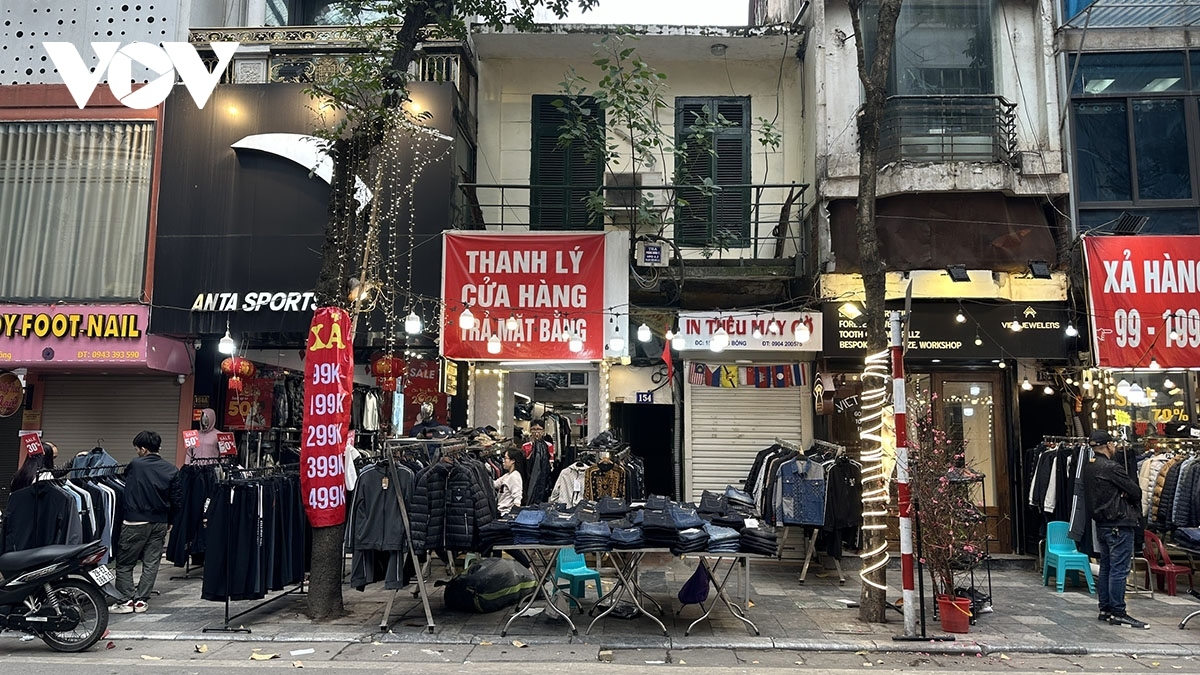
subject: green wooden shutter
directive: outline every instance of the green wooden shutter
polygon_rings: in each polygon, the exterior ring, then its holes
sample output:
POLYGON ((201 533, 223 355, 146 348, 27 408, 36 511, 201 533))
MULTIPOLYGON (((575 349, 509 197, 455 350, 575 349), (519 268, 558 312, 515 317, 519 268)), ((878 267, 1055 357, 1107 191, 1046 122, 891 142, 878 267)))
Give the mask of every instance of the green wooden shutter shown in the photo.
MULTIPOLYGON (((744 186, 750 182, 750 109, 748 97, 708 98, 682 97, 676 99, 676 144, 687 147, 681 159, 680 181, 682 185, 698 185, 707 177, 718 186, 744 186), (719 128, 714 135, 711 148, 690 138, 697 118, 716 115, 723 116, 730 126, 719 128)), ((709 195, 696 188, 682 187, 676 191, 677 198, 683 202, 676 207, 676 240, 680 245, 695 246, 721 245, 730 246, 745 246, 749 244, 750 192, 749 187, 723 187, 709 195)))
MULTIPOLYGON (((555 106, 554 101, 564 99, 562 95, 534 95, 532 99, 531 156, 530 227, 535 230, 603 230, 603 222, 599 215, 590 211, 587 204, 590 194, 602 184, 603 167, 600 163, 587 160, 581 148, 571 145, 565 147, 559 146, 559 136, 567 114, 566 109, 555 106)), ((603 115, 595 106, 594 99, 586 98, 580 102, 599 116, 602 129, 603 115)))

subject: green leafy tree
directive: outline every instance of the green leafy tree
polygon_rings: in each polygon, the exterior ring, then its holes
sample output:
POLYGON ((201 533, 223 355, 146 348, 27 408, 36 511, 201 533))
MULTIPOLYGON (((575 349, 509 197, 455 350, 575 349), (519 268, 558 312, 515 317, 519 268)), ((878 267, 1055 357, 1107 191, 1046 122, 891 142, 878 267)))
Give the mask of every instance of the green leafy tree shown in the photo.
MULTIPOLYGON (((534 10, 544 8, 563 18, 572 6, 590 10, 599 0, 345 0, 338 5, 339 16, 350 22, 363 48, 346 55, 337 74, 311 87, 311 94, 328 120, 337 120, 314 131, 327 142, 326 151, 333 163, 328 219, 321 266, 315 290, 319 306, 339 306, 351 311, 355 319, 371 306, 373 284, 383 282, 378 242, 382 212, 392 166, 382 150, 396 135, 417 134, 428 118, 408 106, 409 68, 419 56, 418 45, 429 34, 467 38, 466 16, 495 26, 510 25, 526 29, 534 23, 534 10), (356 185, 358 176, 374 194, 368 205, 356 185)), ((345 614, 341 588, 343 526, 314 528, 308 608, 311 619, 326 620, 345 614)))

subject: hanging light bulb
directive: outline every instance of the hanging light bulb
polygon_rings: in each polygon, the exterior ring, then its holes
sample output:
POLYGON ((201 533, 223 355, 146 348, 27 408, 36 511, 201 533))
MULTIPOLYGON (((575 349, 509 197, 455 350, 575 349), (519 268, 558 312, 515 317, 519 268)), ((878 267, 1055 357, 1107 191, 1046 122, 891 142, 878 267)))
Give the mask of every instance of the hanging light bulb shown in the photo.
POLYGON ((1127 399, 1132 403, 1139 404, 1146 400, 1146 396, 1144 390, 1135 382, 1129 386, 1127 399))
POLYGON ((1152 358, 1148 367, 1153 370, 1158 370, 1162 368, 1156 360, 1156 359, 1152 358))
POLYGON ((1014 319, 1009 325, 1010 330, 1013 332, 1020 332, 1024 329, 1020 321, 1014 319))
POLYGON ((1116 393, 1124 398, 1128 398, 1130 390, 1130 384, 1126 379, 1121 379, 1118 383, 1116 387, 1116 393))
POLYGON ((680 334, 674 334, 670 339, 671 345, 674 350, 678 351, 682 351, 685 346, 685 341, 684 337, 680 334))
POLYGON ((1001 360, 1000 362, 999 360, 998 366, 1000 369, 1004 369, 1008 366, 1007 365, 1005 361, 1001 360))
POLYGON ((412 335, 418 334, 422 332, 422 320, 414 311, 410 311, 410 314, 404 319, 404 329, 407 334, 412 335))
POLYGON ((806 323, 801 322, 797 324, 794 334, 795 334, 795 338, 798 342, 803 343, 807 342, 811 336, 811 331, 806 323))
POLYGON ((477 325, 477 321, 469 307, 465 307, 459 317, 458 323, 460 328, 466 330, 473 330, 477 325))
POLYGON ((1078 336, 1079 332, 1074 326, 1072 322, 1068 322, 1068 324, 1065 330, 1066 337, 1074 337, 1078 336))
POLYGON ((1175 383, 1168 377, 1163 380, 1163 389, 1169 392, 1175 388, 1175 383))
POLYGON ((971 385, 969 389, 970 396, 979 396, 981 392, 981 388, 977 385, 971 385))
POLYGON ((771 320, 768 325, 768 334, 776 335, 780 333, 780 329, 777 321, 771 320))
POLYGON ((487 339, 487 351, 491 354, 500 354, 502 347, 502 343, 500 339, 497 335, 493 335, 487 339))
POLYGON ((520 327, 520 323, 515 314, 511 314, 505 321, 505 328, 509 331, 515 331, 520 327))
POLYGON ((649 342, 652 338, 652 332, 650 328, 647 324, 643 323, 637 328, 637 337, 639 341, 644 343, 649 342))
POLYGON ((752 337, 757 340, 763 337, 761 329, 756 326, 752 332, 752 337))
POLYGON ((1072 378, 1068 375, 1069 376, 1066 376, 1064 381, 1067 386, 1072 385, 1074 382, 1072 378))
POLYGON ((977 346, 982 346, 983 342, 981 338, 977 333, 974 340, 974 344, 977 346))
POLYGON ((568 341, 568 348, 570 352, 575 353, 581 352, 583 348, 583 341, 579 336, 579 335, 572 331, 569 336, 568 341))
POLYGON ((225 333, 218 343, 218 351, 223 354, 228 355, 235 354, 237 346, 230 334, 229 327, 229 322, 227 319, 227 328, 225 333))
POLYGON ((966 322, 967 318, 961 309, 959 309, 955 317, 955 321, 961 324, 966 322))
POLYGON ((1043 390, 1044 395, 1052 395, 1056 392, 1055 391, 1053 387, 1049 385, 1046 385, 1043 390))
POLYGON ((710 345, 713 349, 713 351, 722 351, 729 343, 729 337, 727 332, 723 327, 719 327, 714 333, 710 341, 710 345))
POLYGON ((618 334, 610 338, 608 347, 612 351, 620 352, 624 350, 626 343, 625 338, 618 334))
POLYGON ((1084 380, 1082 384, 1082 389, 1090 391, 1092 387, 1092 384, 1090 380, 1084 380))
POLYGON ((1026 376, 1020 386, 1022 390, 1027 391, 1031 391, 1033 388, 1033 386, 1027 376, 1026 376))
POLYGON ((969 406, 964 406, 962 409, 962 413, 964 417, 972 417, 975 411, 973 407, 969 406))

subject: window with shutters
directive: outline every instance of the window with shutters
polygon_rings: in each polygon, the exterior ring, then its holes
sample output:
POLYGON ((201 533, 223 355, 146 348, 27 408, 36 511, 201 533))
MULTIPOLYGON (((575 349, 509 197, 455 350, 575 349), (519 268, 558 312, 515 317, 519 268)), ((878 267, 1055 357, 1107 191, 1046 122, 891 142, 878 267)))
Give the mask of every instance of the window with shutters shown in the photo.
POLYGON ((748 97, 678 97, 676 101, 676 145, 683 150, 677 154, 677 182, 675 218, 675 240, 678 245, 727 248, 749 246, 750 229, 750 102, 748 97))
MULTIPOLYGON (((603 230, 602 216, 589 208, 589 198, 601 185, 604 165, 587 157, 579 141, 564 145, 559 143, 568 110, 566 106, 555 106, 554 102, 563 100, 563 95, 536 95, 532 97, 530 224, 532 230, 603 230)), ((594 127, 601 134, 603 129, 603 111, 594 106, 594 99, 586 96, 580 100, 581 107, 592 111, 600 123, 594 127)))

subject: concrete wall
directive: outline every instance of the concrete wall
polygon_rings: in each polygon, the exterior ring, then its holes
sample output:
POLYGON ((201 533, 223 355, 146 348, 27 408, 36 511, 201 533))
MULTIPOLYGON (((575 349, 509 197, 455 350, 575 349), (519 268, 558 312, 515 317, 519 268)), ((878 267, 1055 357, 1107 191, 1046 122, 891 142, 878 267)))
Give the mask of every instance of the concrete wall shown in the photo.
MULTIPOLYGON (((1061 195, 1068 191, 1062 162, 1062 139, 1059 129, 1060 100, 1055 72, 1052 0, 1000 0, 992 17, 996 94, 1016 104, 1018 169, 996 164, 899 164, 881 171, 879 195, 918 191, 1001 191, 1018 195, 1061 195)), ((816 162, 821 194, 826 197, 850 197, 857 194, 858 136, 854 117, 862 99, 857 72, 855 44, 849 11, 843 2, 814 3, 812 41, 805 64, 806 81, 813 81, 816 162)))
MULTIPOLYGON (((665 99, 672 107, 677 96, 750 96, 752 118, 771 119, 784 140, 777 151, 766 151, 753 136, 751 183, 777 183, 806 180, 811 174, 811 151, 804 141, 797 62, 792 51, 770 60, 742 61, 711 58, 707 61, 677 62, 647 60, 652 67, 667 74, 665 99)), ((536 94, 558 94, 567 68, 573 65, 579 74, 594 82, 600 75, 591 63, 596 57, 589 51, 571 59, 485 59, 480 62, 478 182, 523 185, 530 183, 531 97, 536 94)), ((506 230, 514 224, 521 230, 528 222, 528 192, 521 190, 508 190, 504 199, 505 209, 484 209, 488 224, 504 222, 506 230)), ((610 117, 608 139, 618 145, 623 158, 628 158, 629 141, 610 117)), ((651 170, 662 183, 670 183, 674 165, 671 155, 666 152, 660 165, 651 170)), ((674 137, 674 109, 661 110, 660 120, 670 140, 674 137)), ((785 190, 775 190, 763 196, 763 203, 782 203, 785 190)), ((609 167, 609 172, 630 172, 635 170, 627 160, 609 167)), ((637 47, 652 40, 668 38, 645 37, 629 45, 637 47)), ((765 231, 753 235, 768 236, 771 222, 765 225, 765 231)), ((770 222, 776 217, 764 211, 764 218, 770 222)), ((487 204, 490 195, 480 194, 481 201, 487 204)), ((490 200, 498 204, 495 193, 490 200)))

